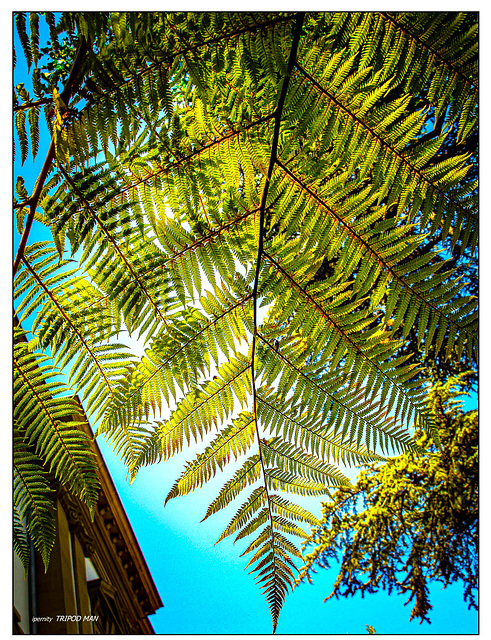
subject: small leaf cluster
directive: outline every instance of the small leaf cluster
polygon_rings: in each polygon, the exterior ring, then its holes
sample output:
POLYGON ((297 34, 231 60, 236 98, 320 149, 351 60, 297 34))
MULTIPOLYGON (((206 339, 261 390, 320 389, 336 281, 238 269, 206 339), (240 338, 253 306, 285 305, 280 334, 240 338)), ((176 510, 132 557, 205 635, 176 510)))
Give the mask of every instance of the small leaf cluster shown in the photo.
POLYGON ((52 54, 51 43, 49 40, 46 47, 41 48, 41 53, 49 57, 45 64, 40 67, 42 77, 47 81, 49 86, 57 86, 60 81, 62 85, 67 78, 74 60, 76 51, 75 45, 67 38, 63 38, 57 49, 56 54, 52 54))

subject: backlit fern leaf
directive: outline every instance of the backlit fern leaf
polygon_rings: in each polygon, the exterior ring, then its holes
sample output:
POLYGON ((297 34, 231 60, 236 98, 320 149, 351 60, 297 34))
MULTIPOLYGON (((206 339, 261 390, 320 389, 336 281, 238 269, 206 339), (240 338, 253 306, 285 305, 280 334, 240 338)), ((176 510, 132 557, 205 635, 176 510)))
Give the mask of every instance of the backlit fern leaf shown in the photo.
POLYGON ((121 374, 130 355, 125 351, 123 346, 113 342, 108 344, 107 339, 114 336, 114 324, 111 312, 106 312, 105 306, 93 307, 93 297, 100 297, 99 292, 85 281, 73 276, 75 272, 62 269, 56 259, 58 254, 53 248, 41 243, 31 247, 15 280, 16 296, 21 300, 17 308, 20 320, 36 310, 38 314, 33 324, 33 347, 51 347, 55 365, 62 368, 71 363, 69 380, 75 391, 81 393, 82 400, 86 400, 89 413, 101 410, 108 402, 113 391, 114 382, 121 374), (104 388, 110 393, 108 398, 104 392, 104 388))
MULTIPOLYGON (((228 477, 205 513, 204 520, 241 500, 221 537, 251 538, 245 553, 269 604, 275 631, 284 598, 294 583, 295 537, 306 538, 302 525, 317 521, 302 505, 303 496, 319 496, 349 482, 337 465, 366 464, 414 447, 408 428, 416 423, 437 437, 426 406, 425 357, 435 364, 477 361, 477 300, 471 276, 478 238, 476 161, 478 144, 477 21, 474 13, 359 12, 289 13, 181 12, 62 13, 58 29, 53 14, 46 14, 56 57, 62 30, 89 43, 70 106, 76 106, 63 121, 64 154, 39 194, 37 218, 50 227, 56 247, 37 244, 23 252, 16 275, 17 312, 24 323, 33 318, 31 350, 49 349, 55 365, 68 368, 68 380, 134 478, 142 466, 166 460, 190 446, 204 445, 171 488, 166 500, 189 493, 223 471, 228 477), (118 342, 124 330, 140 339, 144 356, 134 358, 118 342)), ((27 109, 33 156, 38 144, 38 108, 19 87, 15 107, 22 162, 28 156, 27 109)), ((36 15, 28 37, 24 14, 17 14, 18 33, 29 66, 38 57, 36 15)), ((22 530, 17 525, 19 554, 26 552, 22 530)), ((27 415, 32 420, 35 405, 32 386, 27 415)), ((38 77, 36 95, 44 101, 38 77)), ((19 225, 26 219, 20 202, 19 225)))
POLYGON ((234 422, 222 431, 195 461, 187 464, 185 469, 168 494, 166 501, 179 495, 184 495, 205 483, 216 474, 217 468, 221 470, 230 462, 231 456, 236 460, 251 447, 255 433, 254 428, 254 422, 250 414, 242 414, 234 422))
POLYGON ((253 455, 245 461, 241 467, 236 471, 234 475, 221 489, 218 496, 209 506, 203 520, 227 506, 230 502, 236 498, 245 487, 259 480, 260 476, 260 459, 258 455, 253 455))
POLYGON ((13 525, 12 538, 13 550, 21 562, 24 569, 24 575, 27 575, 30 559, 30 547, 27 532, 21 520, 18 510, 14 506, 13 515, 13 525))
POLYGON ((81 429, 79 420, 80 406, 76 400, 67 396, 67 388, 57 380, 59 372, 51 367, 47 356, 31 353, 23 332, 16 327, 14 349, 14 451, 13 460, 14 482, 13 486, 14 510, 14 545, 26 571, 29 565, 29 554, 28 534, 39 551, 46 568, 56 537, 54 494, 52 488, 51 474, 84 502, 92 514, 97 500, 99 485, 95 462, 88 438, 81 429))

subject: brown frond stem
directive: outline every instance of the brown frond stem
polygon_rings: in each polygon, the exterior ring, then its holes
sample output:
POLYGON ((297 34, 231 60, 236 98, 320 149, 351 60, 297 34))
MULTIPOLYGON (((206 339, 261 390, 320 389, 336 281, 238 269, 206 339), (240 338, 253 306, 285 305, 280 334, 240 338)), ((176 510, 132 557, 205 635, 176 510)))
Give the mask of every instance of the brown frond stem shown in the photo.
POLYGON ((52 103, 53 101, 51 97, 49 98, 44 98, 34 101, 32 101, 18 105, 13 108, 14 113, 36 107, 52 103))
POLYGON ((15 203, 13 206, 14 210, 26 207, 30 205, 32 199, 30 198, 20 203, 15 203))
MULTIPOLYGON (((274 117, 275 123, 271 148, 270 161, 262 196, 260 210, 258 247, 256 261, 256 268, 253 292, 253 328, 251 370, 253 401, 253 413, 258 444, 259 456, 263 475, 265 482, 265 492, 268 504, 269 518, 271 526, 273 553, 273 571, 276 578, 276 557, 274 551, 274 531, 270 497, 268 492, 264 462, 261 449, 261 440, 257 418, 257 395, 255 383, 255 366, 257 329, 258 295, 259 277, 263 250, 266 204, 270 183, 277 156, 277 151, 282 115, 291 75, 295 64, 304 18, 304 13, 297 13, 295 27, 286 75, 283 81, 282 87, 274 117)), ((275 634, 281 603, 276 603, 275 612, 271 609, 273 617, 273 632, 275 634)), ((274 579, 274 588, 277 589, 276 580, 274 579)))

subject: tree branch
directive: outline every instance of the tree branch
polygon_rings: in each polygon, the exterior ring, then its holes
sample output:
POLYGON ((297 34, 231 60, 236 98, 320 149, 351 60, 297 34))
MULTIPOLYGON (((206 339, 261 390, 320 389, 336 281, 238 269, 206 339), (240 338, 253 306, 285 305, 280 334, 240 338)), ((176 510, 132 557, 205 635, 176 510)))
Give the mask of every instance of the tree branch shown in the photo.
POLYGON ((35 107, 52 103, 52 97, 47 97, 34 101, 30 101, 13 107, 14 114, 15 113, 35 107))
MULTIPOLYGON (((32 226, 34 220, 36 208, 47 177, 51 169, 53 161, 55 158, 55 142, 53 136, 40 174, 37 180, 33 194, 29 200, 30 210, 13 265, 13 274, 14 277, 24 253, 32 226)), ((76 82, 89 48, 84 36, 81 36, 78 49, 66 84, 60 96, 63 101, 67 105, 76 87, 76 82)))

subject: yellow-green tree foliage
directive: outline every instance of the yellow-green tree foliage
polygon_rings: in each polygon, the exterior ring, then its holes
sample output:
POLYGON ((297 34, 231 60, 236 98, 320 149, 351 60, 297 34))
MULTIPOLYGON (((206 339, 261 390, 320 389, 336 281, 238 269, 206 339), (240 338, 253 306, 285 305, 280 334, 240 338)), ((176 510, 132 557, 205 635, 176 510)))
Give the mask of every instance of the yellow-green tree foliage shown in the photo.
POLYGON ((314 569, 337 567, 339 571, 329 598, 374 593, 380 590, 409 594, 408 602, 414 602, 410 618, 430 622, 429 582, 439 582, 446 586, 455 582, 463 585, 463 598, 475 609, 478 584, 478 411, 462 412, 462 376, 434 384, 429 394, 429 406, 440 436, 440 448, 422 431, 416 431, 415 441, 425 453, 407 452, 382 464, 375 464, 361 472, 353 488, 338 490, 331 501, 324 503, 321 525, 314 530, 308 543, 316 548, 305 556, 306 564, 301 573, 301 578, 311 580, 314 569))

